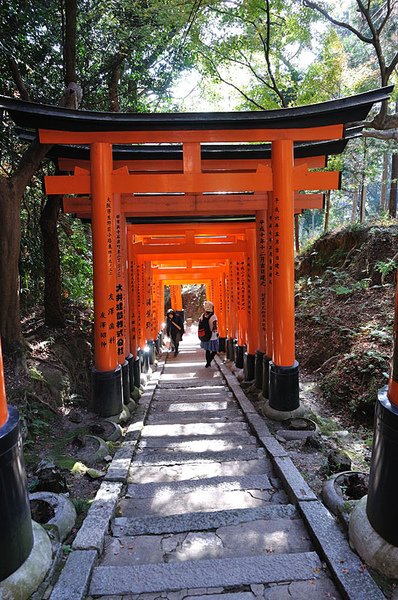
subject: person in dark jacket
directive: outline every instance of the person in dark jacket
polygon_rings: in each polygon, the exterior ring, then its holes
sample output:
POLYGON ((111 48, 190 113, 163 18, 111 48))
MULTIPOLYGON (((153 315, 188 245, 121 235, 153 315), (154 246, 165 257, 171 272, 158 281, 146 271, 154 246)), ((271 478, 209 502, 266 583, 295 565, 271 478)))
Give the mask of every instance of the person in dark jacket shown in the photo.
POLYGON ((172 349, 174 349, 174 356, 177 356, 179 352, 179 344, 181 340, 184 333, 184 327, 182 319, 179 315, 176 314, 174 310, 171 307, 166 314, 167 318, 166 323, 166 334, 171 338, 172 342, 172 349))

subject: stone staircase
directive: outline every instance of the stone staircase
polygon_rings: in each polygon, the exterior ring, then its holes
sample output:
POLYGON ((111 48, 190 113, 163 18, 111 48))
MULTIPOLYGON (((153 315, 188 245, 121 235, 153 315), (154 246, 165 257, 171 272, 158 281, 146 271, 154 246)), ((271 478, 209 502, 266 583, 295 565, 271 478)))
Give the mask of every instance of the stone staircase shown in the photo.
POLYGON ((93 570, 89 591, 90 596, 135 600, 151 600, 157 598, 172 600, 254 600, 259 597, 268 600, 316 600, 341 598, 312 544, 307 529, 297 511, 288 498, 273 470, 265 451, 252 431, 217 366, 204 369, 203 351, 183 343, 179 357, 169 356, 155 392, 130 470, 126 492, 120 499, 98 564, 93 570))

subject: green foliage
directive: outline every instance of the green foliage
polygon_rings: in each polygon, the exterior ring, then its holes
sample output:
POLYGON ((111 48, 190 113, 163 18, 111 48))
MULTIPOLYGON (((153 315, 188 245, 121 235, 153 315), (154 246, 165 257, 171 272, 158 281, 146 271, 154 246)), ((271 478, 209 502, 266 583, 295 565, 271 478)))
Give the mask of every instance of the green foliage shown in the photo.
POLYGON ((375 265, 375 270, 380 273, 383 277, 383 278, 389 274, 397 269, 398 265, 395 259, 391 258, 385 261, 377 261, 375 265))
POLYGON ((89 226, 83 224, 79 221, 71 218, 64 219, 63 222, 67 221, 67 227, 60 227, 61 260, 62 280, 64 292, 64 297, 76 302, 86 305, 91 306, 93 301, 92 274, 91 234, 89 226))

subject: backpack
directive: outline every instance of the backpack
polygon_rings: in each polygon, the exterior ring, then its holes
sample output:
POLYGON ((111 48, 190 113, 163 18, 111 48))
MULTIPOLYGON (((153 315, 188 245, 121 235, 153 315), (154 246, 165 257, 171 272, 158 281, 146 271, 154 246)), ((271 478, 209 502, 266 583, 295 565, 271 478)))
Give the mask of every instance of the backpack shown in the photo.
POLYGON ((209 320, 210 316, 209 318, 205 318, 204 316, 200 318, 198 325, 198 336, 201 342, 206 342, 210 340, 212 333, 210 329, 209 320))

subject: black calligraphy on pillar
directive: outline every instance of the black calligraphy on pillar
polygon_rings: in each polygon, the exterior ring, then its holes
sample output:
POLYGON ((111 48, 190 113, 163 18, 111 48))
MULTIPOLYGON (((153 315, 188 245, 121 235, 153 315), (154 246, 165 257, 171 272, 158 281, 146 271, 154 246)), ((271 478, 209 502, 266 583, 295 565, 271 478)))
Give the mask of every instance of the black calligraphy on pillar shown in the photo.
POLYGON ((279 278, 280 274, 280 217, 279 198, 275 197, 272 217, 273 239, 273 247, 274 251, 273 262, 274 276, 279 278))
POLYGON ((266 260, 267 252, 267 225, 265 219, 260 217, 257 227, 257 246, 258 258, 259 280, 259 293, 260 311, 261 327, 264 332, 266 328, 266 299, 267 277, 267 264, 266 260))
POLYGON ((247 255, 246 260, 246 290, 247 310, 248 316, 250 319, 253 315, 252 298, 252 264, 251 257, 247 255))
POLYGON ((235 261, 235 271, 236 291, 236 300, 237 310, 240 311, 241 309, 241 291, 240 270, 240 265, 239 261, 235 261))
POLYGON ((114 346, 116 343, 116 322, 117 314, 115 308, 116 308, 115 303, 115 294, 111 292, 108 296, 108 300, 107 304, 108 304, 107 312, 108 330, 109 334, 108 341, 109 346, 114 346))
POLYGON ((246 290, 245 279, 246 281, 245 272, 245 261, 243 260, 241 261, 240 262, 240 284, 241 292, 240 290, 241 300, 241 310, 244 311, 246 310, 246 290))
POLYGON ((125 354, 124 341, 125 343, 124 332, 124 321, 125 317, 123 295, 123 286, 120 282, 116 287, 116 336, 117 352, 118 356, 124 356, 125 354))
POLYGON ((111 199, 109 196, 106 201, 106 217, 107 239, 107 256, 108 274, 112 276, 114 268, 113 257, 113 250, 112 219, 112 206, 111 199))
POLYGON ((130 318, 131 334, 133 339, 136 340, 137 338, 137 333, 136 310, 136 296, 135 298, 136 290, 135 278, 136 276, 136 267, 135 263, 132 259, 130 262, 129 276, 130 282, 130 318))
POLYGON ((101 348, 106 348, 108 344, 108 335, 107 320, 105 312, 101 312, 99 318, 100 343, 101 348))

